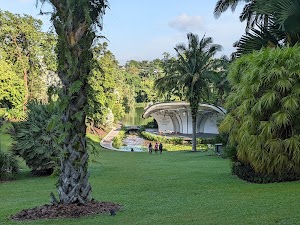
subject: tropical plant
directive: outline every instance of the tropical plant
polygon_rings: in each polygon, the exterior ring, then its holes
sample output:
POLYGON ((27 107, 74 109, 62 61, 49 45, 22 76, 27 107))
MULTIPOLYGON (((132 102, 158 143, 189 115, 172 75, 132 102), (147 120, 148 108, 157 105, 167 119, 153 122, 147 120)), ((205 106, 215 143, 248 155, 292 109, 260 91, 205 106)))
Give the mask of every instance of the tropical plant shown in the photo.
POLYGON ((176 72, 168 73, 166 72, 166 76, 156 80, 156 85, 158 89, 168 91, 173 88, 182 89, 185 97, 189 102, 191 110, 192 122, 193 136, 192 140, 193 146, 193 151, 196 151, 196 121, 199 105, 201 101, 208 99, 210 90, 209 83, 210 85, 210 78, 213 74, 215 69, 213 61, 213 57, 217 51, 221 50, 221 46, 213 43, 212 38, 207 38, 204 36, 200 41, 198 36, 192 33, 187 33, 188 43, 188 47, 184 44, 178 44, 175 48, 176 53, 177 51, 176 72))
POLYGON ((0 147, 0 180, 4 180, 11 179, 18 173, 19 169, 18 163, 15 157, 11 154, 7 152, 3 152, 1 149, 1 144, 0 147))
POLYGON ((300 176, 300 127, 298 121, 300 114, 299 106, 300 104, 300 46, 294 46, 281 49, 265 49, 242 57, 236 60, 231 67, 229 76, 229 80, 232 85, 232 91, 226 101, 226 107, 229 112, 220 125, 220 131, 229 133, 229 146, 236 147, 237 153, 237 160, 244 165, 249 165, 257 173, 275 176, 281 181, 287 179, 292 179, 284 177, 288 174, 292 174, 293 179, 300 176))
POLYGON ((238 57, 244 54, 250 53, 254 50, 259 50, 264 47, 282 47, 287 45, 292 46, 300 42, 300 23, 298 18, 300 13, 300 3, 296 0, 257 0, 252 2, 251 9, 252 12, 255 12, 256 17, 264 18, 264 22, 260 23, 256 22, 254 26, 242 36, 240 40, 235 43, 234 46, 237 47, 237 51, 233 53, 233 57, 238 57))
POLYGON ((59 200, 61 204, 79 203, 84 204, 89 200, 89 196, 91 192, 91 187, 88 181, 89 174, 88 171, 88 159, 86 133, 87 97, 89 89, 88 80, 91 73, 93 62, 93 54, 91 48, 96 37, 96 27, 102 28, 102 18, 108 5, 107 0, 68 0, 64 1, 54 0, 36 0, 43 4, 46 2, 51 4, 54 10, 51 18, 53 22, 57 35, 58 42, 57 46, 58 68, 58 74, 62 81, 63 88, 63 92, 61 96, 62 122, 64 125, 63 135, 61 137, 63 152, 63 156, 60 160, 61 167, 58 185, 59 200))
POLYGON ((220 15, 229 9, 227 8, 231 8, 231 11, 234 12, 239 3, 245 3, 241 14, 239 18, 241 22, 246 21, 247 21, 246 30, 247 30, 254 27, 254 26, 258 24, 263 26, 268 24, 268 20, 268 16, 267 16, 263 14, 259 14, 254 10, 254 6, 256 2, 256 0, 218 0, 215 6, 214 12, 214 16, 219 19, 220 15))
POLYGON ((59 110, 57 104, 52 103, 47 105, 30 102, 28 105, 27 116, 27 120, 12 123, 13 127, 10 132, 14 141, 12 149, 14 154, 23 158, 29 168, 31 168, 33 173, 38 175, 41 174, 51 174, 57 165, 60 151, 60 147, 57 143, 57 140, 61 134, 58 122, 59 115, 59 110))

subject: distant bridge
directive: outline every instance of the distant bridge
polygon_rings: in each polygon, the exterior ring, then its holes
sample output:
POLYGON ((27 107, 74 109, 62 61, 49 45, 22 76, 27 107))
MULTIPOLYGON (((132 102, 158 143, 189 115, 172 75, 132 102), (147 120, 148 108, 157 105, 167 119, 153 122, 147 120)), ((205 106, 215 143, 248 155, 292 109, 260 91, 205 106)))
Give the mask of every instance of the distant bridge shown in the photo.
POLYGON ((136 132, 140 130, 141 128, 141 126, 124 126, 124 127, 126 131, 126 132, 135 131, 136 132))

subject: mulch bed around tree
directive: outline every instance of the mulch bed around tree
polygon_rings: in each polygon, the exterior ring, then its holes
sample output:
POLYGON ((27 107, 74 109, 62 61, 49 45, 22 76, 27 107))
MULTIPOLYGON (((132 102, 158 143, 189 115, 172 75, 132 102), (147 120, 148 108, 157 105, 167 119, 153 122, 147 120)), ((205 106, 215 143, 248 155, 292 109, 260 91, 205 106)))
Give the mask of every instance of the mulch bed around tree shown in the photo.
POLYGON ((37 207, 30 209, 26 209, 16 214, 11 216, 11 219, 20 221, 21 220, 35 220, 40 219, 63 218, 76 218, 90 215, 103 214, 116 215, 117 211, 121 210, 121 205, 109 202, 99 202, 92 200, 85 205, 79 204, 71 204, 65 205, 61 204, 53 205, 45 205, 37 207))

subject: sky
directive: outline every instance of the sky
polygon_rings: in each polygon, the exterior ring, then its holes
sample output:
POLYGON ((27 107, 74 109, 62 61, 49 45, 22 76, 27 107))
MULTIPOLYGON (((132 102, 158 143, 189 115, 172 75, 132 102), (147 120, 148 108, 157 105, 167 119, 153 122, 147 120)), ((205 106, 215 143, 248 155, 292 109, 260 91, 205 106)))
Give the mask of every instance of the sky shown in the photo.
MULTIPOLYGON (((238 40, 244 34, 245 24, 239 21, 239 15, 243 6, 239 6, 234 13, 229 10, 223 14, 217 20, 213 15, 213 11, 217 0, 146 0, 109 0, 109 8, 103 18, 103 30, 99 33, 108 39, 108 48, 114 54, 121 65, 125 64, 128 60, 152 60, 157 58, 162 59, 165 51, 175 56, 174 47, 180 43, 187 43, 187 33, 192 32, 196 34, 201 38, 205 35, 207 37, 212 37, 214 43, 222 45, 223 49, 217 56, 225 55, 229 56, 234 50, 233 43, 238 40)), ((43 30, 47 31, 52 24, 49 20, 49 16, 45 16, 38 15, 40 11, 40 6, 36 7, 36 0, 0 0, 0 9, 20 14, 28 14, 44 21, 43 30)), ((42 11, 51 11, 50 5, 45 5, 42 11)))

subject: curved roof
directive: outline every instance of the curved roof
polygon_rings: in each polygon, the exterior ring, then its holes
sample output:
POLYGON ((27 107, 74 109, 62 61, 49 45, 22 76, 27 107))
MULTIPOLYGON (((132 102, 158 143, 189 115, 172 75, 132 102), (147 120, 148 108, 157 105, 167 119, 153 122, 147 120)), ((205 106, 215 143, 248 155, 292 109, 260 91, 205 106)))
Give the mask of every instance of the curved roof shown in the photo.
MULTIPOLYGON (((151 116, 151 114, 155 113, 156 112, 174 112, 185 111, 190 110, 190 103, 186 102, 168 102, 164 103, 158 103, 148 106, 145 110, 142 116, 143 118, 147 118, 151 116)), ((226 112, 226 110, 220 107, 212 105, 206 104, 199 104, 199 111, 208 112, 208 111, 212 112, 214 111, 224 115, 226 112)))

